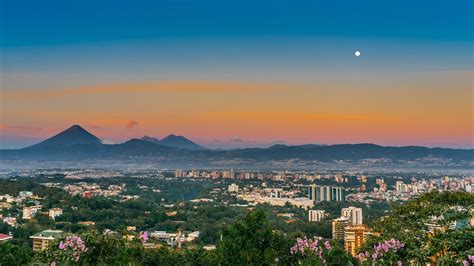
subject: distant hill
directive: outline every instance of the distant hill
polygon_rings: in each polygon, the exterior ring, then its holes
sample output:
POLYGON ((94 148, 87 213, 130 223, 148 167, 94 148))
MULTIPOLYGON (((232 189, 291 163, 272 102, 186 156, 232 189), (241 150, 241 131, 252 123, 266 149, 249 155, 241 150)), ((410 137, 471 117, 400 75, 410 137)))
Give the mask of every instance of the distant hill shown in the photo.
POLYGON ((146 136, 141 139, 133 139, 120 144, 102 144, 100 139, 91 134, 79 126, 74 126, 38 144, 23 149, 11 150, 0 150, 0 159, 15 160, 52 160, 78 162, 85 160, 113 160, 138 163, 147 161, 164 165, 216 166, 221 167, 232 165, 252 167, 256 165, 261 166, 279 167, 284 164, 285 167, 298 166, 313 167, 317 164, 348 165, 369 167, 374 166, 383 167, 388 166, 415 167, 443 167, 463 169, 474 169, 474 149, 466 149, 431 148, 414 146, 396 147, 388 147, 367 143, 363 144, 309 145, 290 146, 281 144, 272 146, 268 148, 252 148, 228 150, 212 150, 204 148, 182 136, 171 135, 161 140, 146 136))
POLYGON ((140 139, 143 140, 158 144, 165 146, 191 150, 202 150, 207 149, 182 136, 178 136, 173 134, 171 134, 161 140, 152 137, 144 136, 144 137, 140 139))
POLYGON ((28 147, 28 149, 35 149, 43 147, 60 146, 67 146, 85 144, 101 144, 101 140, 78 125, 74 125, 69 128, 52 137, 45 140, 37 144, 28 147))

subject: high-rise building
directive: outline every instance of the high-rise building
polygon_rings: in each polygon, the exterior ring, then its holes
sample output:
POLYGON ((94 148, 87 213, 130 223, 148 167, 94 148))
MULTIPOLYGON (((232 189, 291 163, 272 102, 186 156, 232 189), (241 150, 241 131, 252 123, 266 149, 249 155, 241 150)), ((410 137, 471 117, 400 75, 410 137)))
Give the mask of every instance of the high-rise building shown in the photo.
POLYGON ((181 170, 176 170, 175 173, 175 177, 177 178, 181 178, 186 177, 186 172, 181 170))
POLYGON ((341 202, 345 201, 345 189, 340 187, 331 187, 331 200, 334 201, 341 201, 341 202))
POLYGON ((332 222, 332 238, 335 240, 344 240, 345 231, 345 227, 350 224, 350 219, 346 217, 339 217, 341 218, 334 219, 332 222))
POLYGON ((341 215, 342 217, 346 217, 350 219, 350 223, 355 225, 364 223, 363 222, 363 217, 362 210, 363 209, 354 207, 350 206, 352 207, 344 208, 341 211, 341 215))
POLYGON ((308 217, 309 215, 309 219, 307 219, 311 222, 318 222, 323 220, 327 215, 327 213, 323 210, 309 210, 308 217))
POLYGON ((313 184, 308 186, 308 198, 316 202, 329 201, 344 201, 345 199, 345 189, 340 187, 321 186, 313 184))
POLYGON ((368 235, 372 234, 372 231, 366 227, 368 226, 361 224, 357 224, 359 225, 349 225, 345 227, 344 238, 344 246, 345 250, 353 256, 357 255, 357 250, 363 245, 365 240, 368 235))

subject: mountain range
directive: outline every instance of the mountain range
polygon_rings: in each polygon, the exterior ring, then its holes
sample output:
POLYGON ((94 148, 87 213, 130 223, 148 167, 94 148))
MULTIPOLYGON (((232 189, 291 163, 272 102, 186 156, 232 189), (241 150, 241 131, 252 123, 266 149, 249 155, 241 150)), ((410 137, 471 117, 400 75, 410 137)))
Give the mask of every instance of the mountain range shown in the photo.
POLYGON ((56 161, 114 160, 139 162, 144 161, 158 163, 165 165, 196 165, 231 166, 238 165, 242 166, 261 165, 313 166, 323 163, 341 164, 388 165, 418 165, 426 167, 436 166, 461 167, 474 167, 474 149, 468 149, 430 148, 417 146, 389 147, 366 143, 360 144, 316 145, 309 144, 305 145, 291 146, 278 144, 267 148, 251 148, 227 150, 215 150, 207 149, 182 136, 170 135, 162 139, 145 136, 140 139, 132 139, 120 144, 103 144, 100 139, 78 125, 74 125, 62 132, 37 144, 22 149, 10 150, 0 150, 0 160, 45 160, 56 161))

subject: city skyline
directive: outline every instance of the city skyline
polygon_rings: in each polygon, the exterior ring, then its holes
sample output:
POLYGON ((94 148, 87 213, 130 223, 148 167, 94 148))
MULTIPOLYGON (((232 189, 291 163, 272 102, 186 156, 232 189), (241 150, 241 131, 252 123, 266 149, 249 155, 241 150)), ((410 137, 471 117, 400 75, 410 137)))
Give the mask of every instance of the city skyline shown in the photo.
POLYGON ((140 1, 142 5, 131 6, 124 1, 114 1, 65 3, 61 1, 26 1, 5 1, 1 23, 1 71, 0 148, 21 148, 38 142, 74 124, 79 124, 108 143, 118 143, 146 135, 160 138, 170 134, 183 135, 207 147, 220 148, 265 147, 277 142, 292 145, 305 144, 372 143, 391 146, 413 145, 435 147, 473 148, 472 78, 472 2, 464 0, 408 3, 401 1, 376 2, 372 1, 329 3, 322 1, 305 1, 299 4, 288 1, 262 1, 258 3, 247 1, 140 1), (354 56, 355 51, 361 51, 361 56, 354 56))

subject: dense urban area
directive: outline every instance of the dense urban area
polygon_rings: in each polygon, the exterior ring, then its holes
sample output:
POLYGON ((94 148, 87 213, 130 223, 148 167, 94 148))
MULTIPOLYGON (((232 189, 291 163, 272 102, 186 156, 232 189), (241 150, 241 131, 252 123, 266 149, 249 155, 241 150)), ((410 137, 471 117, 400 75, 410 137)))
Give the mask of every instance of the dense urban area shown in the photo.
POLYGON ((331 263, 344 265, 348 263, 411 264, 431 262, 471 263, 474 245, 473 216, 474 197, 473 193, 474 177, 419 173, 387 174, 336 172, 197 170, 106 170, 94 169, 50 170, 3 172, 0 181, 0 250, 0 265, 24 264, 33 262, 54 263, 69 262, 87 264, 101 264, 120 263, 171 265, 182 263, 191 265, 214 264, 234 265, 247 264, 262 265, 331 263), (457 243, 446 243, 446 238, 457 243))

